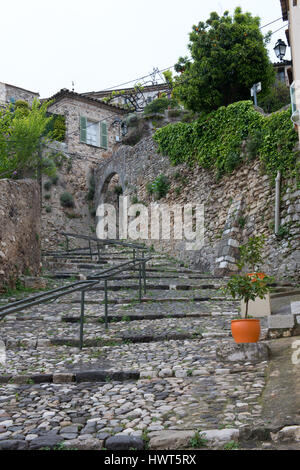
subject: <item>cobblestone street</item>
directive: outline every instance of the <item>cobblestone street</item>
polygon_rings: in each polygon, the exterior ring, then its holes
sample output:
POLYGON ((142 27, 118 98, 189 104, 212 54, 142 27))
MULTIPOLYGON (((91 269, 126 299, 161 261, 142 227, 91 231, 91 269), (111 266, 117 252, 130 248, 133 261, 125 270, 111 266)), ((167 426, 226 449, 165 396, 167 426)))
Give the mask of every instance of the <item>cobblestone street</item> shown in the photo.
MULTIPOLYGON (((68 448, 102 448, 109 444, 108 439, 128 439, 131 446, 149 443, 151 449, 174 445, 178 441, 178 448, 188 447, 195 433, 208 432, 206 440, 211 447, 222 448, 252 430, 265 428, 262 399, 268 378, 269 363, 266 357, 253 361, 224 361, 217 352, 232 344, 230 320, 238 315, 239 307, 237 302, 225 298, 220 290, 221 280, 216 278, 206 279, 164 260, 161 268, 152 274, 146 284, 170 287, 147 290, 142 303, 138 303, 136 290, 132 288, 134 273, 111 285, 116 287, 109 292, 109 324, 106 330, 104 320, 103 290, 94 290, 87 294, 84 327, 84 349, 79 351, 79 336, 80 296, 75 293, 46 304, 33 307, 29 310, 8 316, 1 323, 1 338, 6 346, 6 364, 0 365, 0 448, 34 449, 60 446, 68 448), (218 437, 208 438, 213 429, 218 437), (174 277, 168 278, 171 268, 174 277)), ((261 340, 267 345, 267 322, 262 318, 261 340)), ((160 266, 161 258, 155 255, 151 266, 160 266)), ((53 287, 62 286, 70 281, 57 279, 53 287)), ((10 299, 2 299, 3 305, 10 299)))

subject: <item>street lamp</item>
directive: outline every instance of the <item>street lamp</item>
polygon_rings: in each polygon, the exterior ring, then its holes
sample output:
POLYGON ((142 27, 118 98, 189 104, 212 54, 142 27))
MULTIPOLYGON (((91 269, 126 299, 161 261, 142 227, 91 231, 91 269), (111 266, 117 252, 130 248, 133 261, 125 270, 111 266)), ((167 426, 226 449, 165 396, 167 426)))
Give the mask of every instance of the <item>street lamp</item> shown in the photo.
POLYGON ((275 45, 274 50, 275 53, 278 59, 279 57, 280 61, 283 61, 283 57, 285 56, 286 52, 287 44, 286 46, 285 42, 280 39, 279 39, 275 45))

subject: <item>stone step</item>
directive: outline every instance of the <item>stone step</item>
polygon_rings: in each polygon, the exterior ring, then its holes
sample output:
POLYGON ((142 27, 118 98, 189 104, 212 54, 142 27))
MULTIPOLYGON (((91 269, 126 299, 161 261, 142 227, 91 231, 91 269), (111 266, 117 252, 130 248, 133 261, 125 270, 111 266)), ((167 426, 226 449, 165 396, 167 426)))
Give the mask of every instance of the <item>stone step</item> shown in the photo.
MULTIPOLYGON (((120 335, 108 340, 102 339, 93 339, 88 338, 84 340, 84 347, 97 347, 101 348, 107 346, 112 346, 133 343, 141 343, 164 342, 175 340, 175 341, 191 339, 201 339, 203 334, 196 332, 192 333, 188 332, 185 333, 173 332, 166 334, 157 334, 153 333, 143 334, 131 334, 129 333, 120 335)), ((54 346, 60 346, 79 347, 79 338, 52 338, 48 341, 54 346)), ((229 336, 229 333, 226 334, 229 336)))
MULTIPOLYGON (((149 278, 147 278, 147 290, 181 290, 185 291, 198 289, 203 290, 219 290, 219 286, 211 284, 177 284, 173 283, 169 284, 165 283, 158 284, 154 284, 149 282, 149 278)), ((130 284, 128 283, 120 283, 120 282, 116 285, 112 284, 112 282, 131 280, 135 281, 139 279, 137 276, 135 277, 126 277, 128 278, 115 277, 110 281, 109 288, 110 291, 120 291, 124 289, 128 290, 129 289, 138 290, 138 283, 134 283, 130 284)), ((59 273, 50 277, 53 279, 69 279, 73 278, 80 279, 82 275, 79 275, 75 273, 59 273)), ((98 285, 100 286, 93 287, 90 291, 104 291, 104 285, 98 285)))
POLYGON ((295 296, 300 295, 300 289, 294 289, 278 287, 279 288, 275 288, 275 289, 270 295, 271 298, 277 298, 289 296, 295 296))
MULTIPOLYGON (((214 302, 235 302, 231 299, 218 297, 177 297, 157 298, 145 298, 145 297, 141 299, 141 303, 145 303, 149 302, 149 303, 182 302, 205 302, 209 301, 214 302)), ((110 299, 107 304, 113 304, 120 305, 131 304, 133 300, 131 299, 110 299)), ((103 299, 96 300, 92 300, 86 299, 85 302, 88 305, 95 305, 104 304, 103 299)), ((80 304, 82 300, 78 299, 73 299, 68 301, 64 300, 59 301, 60 304, 80 304)))
MULTIPOLYGON (((115 323, 127 321, 130 322, 134 321, 153 320, 159 320, 167 318, 198 318, 211 317, 211 313, 200 312, 198 313, 192 313, 188 314, 184 313, 174 313, 169 315, 163 314, 140 314, 124 313, 124 315, 108 315, 107 319, 109 323, 115 323)), ((103 315, 97 316, 85 315, 85 322, 99 323, 100 322, 105 323, 105 316, 103 315)), ((69 323, 80 323, 80 316, 63 316, 62 321, 69 323)))
POLYGON ((122 370, 118 371, 96 370, 86 370, 88 371, 69 372, 71 371, 60 372, 54 372, 50 374, 14 375, 10 374, 6 375, 0 375, 0 384, 19 384, 17 385, 25 384, 30 385, 46 383, 84 383, 82 382, 91 383, 93 382, 106 383, 111 380, 121 382, 131 380, 139 380, 140 372, 135 370, 122 370))

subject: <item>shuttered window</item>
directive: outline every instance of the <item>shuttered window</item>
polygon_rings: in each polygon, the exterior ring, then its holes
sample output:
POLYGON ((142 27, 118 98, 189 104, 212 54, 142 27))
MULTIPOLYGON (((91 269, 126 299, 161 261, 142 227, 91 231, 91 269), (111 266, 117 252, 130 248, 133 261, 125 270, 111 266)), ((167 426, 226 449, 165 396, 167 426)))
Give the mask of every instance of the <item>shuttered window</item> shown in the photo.
POLYGON ((107 126, 106 122, 102 121, 101 124, 101 134, 100 132, 101 138, 101 147, 105 149, 108 149, 108 141, 107 126))
POLYGON ((86 136, 87 121, 86 117, 81 116, 80 119, 80 142, 87 143, 87 134, 86 136))
POLYGON ((102 121, 99 122, 91 121, 82 115, 80 118, 80 142, 85 143, 92 146, 101 147, 108 150, 108 137, 107 126, 106 122, 102 121))

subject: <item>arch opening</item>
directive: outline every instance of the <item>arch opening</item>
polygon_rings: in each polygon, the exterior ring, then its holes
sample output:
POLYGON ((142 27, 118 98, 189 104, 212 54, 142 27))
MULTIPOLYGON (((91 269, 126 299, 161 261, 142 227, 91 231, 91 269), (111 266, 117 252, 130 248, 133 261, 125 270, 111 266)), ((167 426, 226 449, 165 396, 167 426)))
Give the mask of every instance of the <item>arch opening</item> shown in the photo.
MULTIPOLYGON (((105 220, 103 229, 105 233, 108 232, 108 238, 114 238, 119 239, 120 234, 119 231, 119 197, 123 195, 124 191, 123 184, 121 180, 120 175, 116 172, 112 172, 105 180, 100 191, 99 205, 104 204, 109 206, 111 208, 105 210, 103 216, 105 220), (110 220, 110 224, 115 224, 115 237, 109 236, 108 225, 109 224, 108 219, 110 220), (114 220, 111 219, 112 215, 114 220), (111 209, 113 206, 114 210, 111 209)), ((103 220, 102 217, 97 217, 97 225, 103 220)))

